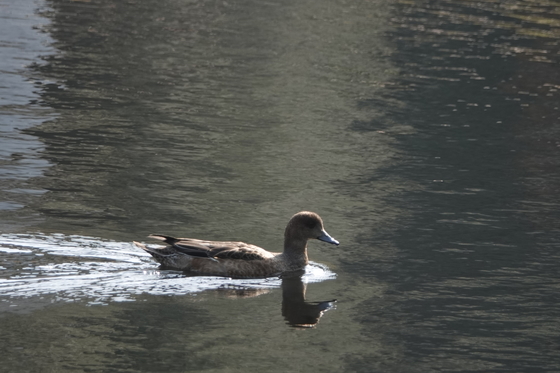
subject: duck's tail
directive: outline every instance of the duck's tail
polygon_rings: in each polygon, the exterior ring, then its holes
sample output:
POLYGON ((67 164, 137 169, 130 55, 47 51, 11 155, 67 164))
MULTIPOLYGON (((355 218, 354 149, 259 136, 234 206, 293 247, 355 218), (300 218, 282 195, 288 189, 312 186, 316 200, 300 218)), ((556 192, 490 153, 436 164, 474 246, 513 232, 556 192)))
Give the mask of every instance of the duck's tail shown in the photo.
POLYGON ((188 270, 190 268, 192 259, 190 256, 178 253, 169 247, 163 247, 159 249, 155 248, 149 248, 145 245, 139 242, 133 241, 134 245, 142 249, 150 254, 156 261, 160 263, 162 269, 188 270))
POLYGON ((156 260, 160 261, 160 259, 162 259, 167 256, 163 251, 155 249, 148 248, 147 246, 139 242, 133 240, 133 244, 147 252, 153 256, 156 260))

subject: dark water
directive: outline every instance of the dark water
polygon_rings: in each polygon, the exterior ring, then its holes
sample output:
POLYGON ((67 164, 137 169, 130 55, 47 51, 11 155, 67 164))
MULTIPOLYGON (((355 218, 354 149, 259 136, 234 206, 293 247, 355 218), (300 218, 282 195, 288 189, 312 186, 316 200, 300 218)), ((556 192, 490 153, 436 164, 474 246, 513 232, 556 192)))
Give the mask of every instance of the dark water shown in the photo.
POLYGON ((0 3, 0 352, 0 371, 13 372, 179 372, 194 371, 229 372, 560 372, 560 196, 560 100, 560 1, 423 1, 324 2, 187 1, 25 1, 0 3), (284 225, 293 213, 305 209, 321 213, 328 231, 343 244, 336 248, 312 242, 309 254, 314 263, 301 278, 238 281, 163 271, 129 243, 151 233, 248 241, 279 252, 284 225))

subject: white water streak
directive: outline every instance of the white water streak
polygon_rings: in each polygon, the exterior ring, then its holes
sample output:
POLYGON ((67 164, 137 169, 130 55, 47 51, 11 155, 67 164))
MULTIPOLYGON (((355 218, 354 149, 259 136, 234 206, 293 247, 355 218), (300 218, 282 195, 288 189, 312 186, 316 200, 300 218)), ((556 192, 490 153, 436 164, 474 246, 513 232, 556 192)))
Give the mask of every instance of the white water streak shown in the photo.
MULTIPOLYGON (((259 279, 235 279, 207 276, 188 276, 176 271, 161 271, 149 255, 127 242, 118 242, 74 235, 68 236, 57 234, 48 236, 39 234, 33 235, 5 234, 0 236, 0 255, 4 260, 0 269, 0 297, 11 299, 47 298, 59 301, 77 301, 82 300, 92 304, 127 301, 134 301, 136 296, 141 294, 162 295, 182 295, 233 286, 244 288, 275 288, 281 286, 281 280, 277 278, 259 279), (10 269, 10 263, 18 262, 17 269, 10 269)), ((307 268, 303 278, 303 282, 318 282, 334 278, 336 275, 322 265, 312 263, 307 268)))

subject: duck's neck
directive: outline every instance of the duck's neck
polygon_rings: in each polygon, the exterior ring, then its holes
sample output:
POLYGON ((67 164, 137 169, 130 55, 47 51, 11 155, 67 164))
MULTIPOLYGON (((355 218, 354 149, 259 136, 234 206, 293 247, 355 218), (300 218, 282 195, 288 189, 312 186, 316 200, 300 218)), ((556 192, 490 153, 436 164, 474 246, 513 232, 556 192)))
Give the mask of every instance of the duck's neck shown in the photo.
POLYGON ((287 258, 289 262, 300 268, 308 264, 307 247, 307 238, 299 237, 288 230, 286 230, 285 235, 284 246, 284 250, 283 255, 287 258))

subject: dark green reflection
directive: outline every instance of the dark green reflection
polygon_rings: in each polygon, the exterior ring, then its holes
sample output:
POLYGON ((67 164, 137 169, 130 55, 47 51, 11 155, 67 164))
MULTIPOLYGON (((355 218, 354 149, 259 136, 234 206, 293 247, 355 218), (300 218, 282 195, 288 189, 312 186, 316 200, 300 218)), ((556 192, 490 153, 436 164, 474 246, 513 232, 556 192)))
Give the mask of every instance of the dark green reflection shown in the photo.
POLYGON ((282 314, 289 325, 296 327, 301 327, 305 328, 315 326, 324 313, 334 307, 335 300, 315 302, 306 302, 305 296, 306 290, 306 286, 302 281, 301 277, 303 270, 296 273, 287 273, 282 276, 282 314))

